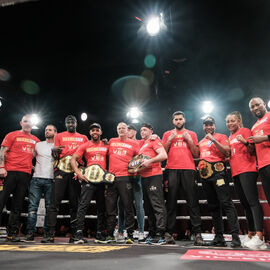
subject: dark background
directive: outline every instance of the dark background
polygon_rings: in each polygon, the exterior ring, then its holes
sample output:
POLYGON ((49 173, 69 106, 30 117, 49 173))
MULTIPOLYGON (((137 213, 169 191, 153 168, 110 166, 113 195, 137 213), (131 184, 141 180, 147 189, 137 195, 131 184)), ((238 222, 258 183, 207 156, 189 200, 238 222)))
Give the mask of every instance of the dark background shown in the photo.
POLYGON ((129 106, 139 106, 144 115, 140 120, 152 123, 156 131, 160 136, 171 127, 171 114, 177 110, 185 111, 187 120, 186 127, 197 132, 199 139, 203 137, 201 103, 205 100, 212 100, 216 107, 212 114, 216 119, 218 132, 228 133, 224 119, 229 112, 239 110, 243 116, 245 126, 250 127, 256 120, 249 111, 248 102, 252 96, 261 96, 267 103, 270 98, 269 90, 270 82, 270 0, 180 0, 174 1, 98 0, 46 0, 42 0, 3 7, 0 7, 0 67, 10 73, 10 80, 0 82, 0 95, 2 99, 0 137, 1 141, 6 133, 20 128, 19 121, 24 113, 38 113, 43 119, 39 129, 32 132, 43 140, 44 124, 54 123, 60 132, 64 130, 64 117, 69 114, 74 114, 78 120, 78 131, 86 135, 90 123, 96 121, 102 124, 104 136, 108 138, 116 136, 116 124, 121 121, 129 122, 126 116, 129 106), (163 12, 168 30, 158 37, 151 38, 138 32, 142 24, 135 16, 144 20, 153 12, 163 12), (147 69, 143 61, 147 54, 153 54, 157 61, 155 67, 147 69), (35 94, 29 93, 34 88, 23 86, 26 80, 34 81, 37 90, 35 94), (142 75, 150 80, 146 86, 136 76, 142 75), (81 112, 85 112, 89 115, 86 123, 80 120, 81 112))

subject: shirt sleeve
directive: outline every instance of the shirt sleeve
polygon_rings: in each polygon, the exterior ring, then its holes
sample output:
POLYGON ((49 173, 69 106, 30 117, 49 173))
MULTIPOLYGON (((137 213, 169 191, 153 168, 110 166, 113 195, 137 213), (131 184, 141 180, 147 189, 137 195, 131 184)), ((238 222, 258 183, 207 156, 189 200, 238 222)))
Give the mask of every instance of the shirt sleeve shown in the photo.
POLYGON ((159 139, 156 139, 153 143, 153 148, 155 151, 160 148, 163 148, 163 145, 159 139))
POLYGON ((164 146, 166 142, 167 142, 168 138, 168 132, 166 132, 163 134, 162 143, 164 146))
POLYGON ((85 143, 81 145, 77 148, 77 149, 74 154, 79 155, 77 156, 83 157, 86 147, 86 143, 85 143))
POLYGON ((198 140, 197 136, 195 132, 191 132, 190 134, 193 141, 196 146, 200 145, 198 144, 198 140))
POLYGON ((1 145, 9 148, 10 149, 14 141, 15 137, 13 134, 14 133, 8 133, 3 140, 1 145))
POLYGON ((60 146, 60 140, 59 135, 58 133, 55 137, 54 143, 54 147, 56 147, 60 146))
POLYGON ((230 146, 230 143, 228 137, 226 135, 222 135, 219 140, 219 141, 222 145, 229 146, 230 146))

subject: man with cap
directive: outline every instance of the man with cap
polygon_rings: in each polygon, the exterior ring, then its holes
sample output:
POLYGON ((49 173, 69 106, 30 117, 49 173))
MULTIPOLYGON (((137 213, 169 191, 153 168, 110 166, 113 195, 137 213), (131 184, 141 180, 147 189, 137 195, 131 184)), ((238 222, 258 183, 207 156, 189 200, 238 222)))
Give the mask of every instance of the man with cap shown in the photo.
MULTIPOLYGON (((143 197, 141 179, 139 175, 134 175, 132 176, 131 177, 131 181, 133 193, 134 203, 136 212, 138 227, 139 232, 138 236, 138 240, 139 242, 143 240, 144 240, 144 218, 143 197)), ((121 200, 119 200, 118 203, 118 239, 122 241, 124 229, 124 211, 123 206, 121 200)), ((137 140, 136 137, 137 131, 134 125, 128 125, 128 133, 127 137, 132 140, 136 141, 140 146, 141 142, 141 141, 137 140)))
POLYGON ((108 189, 106 190, 105 197, 107 217, 107 226, 108 236, 106 239, 107 243, 115 241, 114 236, 113 236, 116 223, 117 207, 118 196, 123 203, 124 211, 125 223, 125 227, 127 231, 128 236, 125 243, 132 244, 133 242, 134 220, 132 186, 131 181, 132 175, 128 171, 128 164, 131 159, 138 154, 138 145, 135 140, 128 139, 128 129, 125 123, 122 122, 117 125, 117 129, 118 137, 110 139, 109 144, 109 172, 115 174, 115 181, 110 185, 108 185, 108 189))
POLYGON ((32 166, 32 160, 34 156, 35 145, 39 142, 39 139, 35 136, 31 134, 33 124, 31 120, 31 115, 28 114, 23 116, 20 122, 21 130, 18 130, 8 133, 5 137, 1 145, 0 156, 0 178, 5 178, 3 189, 0 194, 0 227, 1 225, 1 218, 3 209, 11 193, 13 194, 12 206, 7 228, 8 235, 7 238, 8 241, 17 242, 21 240, 18 236, 20 215, 22 210, 24 198, 27 192, 31 178, 32 166))
MULTIPOLYGON (((165 236, 166 226, 166 211, 163 193, 163 175, 161 166, 161 162, 167 158, 167 154, 159 138, 157 138, 154 140, 149 140, 153 132, 153 126, 147 123, 143 123, 141 126, 140 133, 142 138, 144 142, 138 153, 148 157, 143 162, 141 166, 145 168, 139 172, 142 178, 142 184, 144 196, 145 209, 147 217, 151 216, 149 221, 153 222, 155 219, 155 231, 156 235, 150 235, 147 240, 148 243, 166 244, 165 236)), ((151 223, 151 227, 154 225, 151 223)))
POLYGON ((52 153, 56 161, 53 184, 52 185, 50 204, 48 212, 47 225, 49 232, 42 240, 43 243, 50 243, 54 242, 54 234, 55 228, 57 221, 57 216, 61 202, 64 198, 65 193, 68 192, 69 205, 70 209, 70 218, 71 236, 69 241, 70 243, 74 242, 76 229, 76 217, 78 204, 78 200, 80 193, 80 186, 79 181, 73 179, 74 177, 74 172, 71 166, 70 161, 72 156, 76 151, 79 146, 88 141, 88 139, 86 136, 76 132, 77 125, 77 121, 76 117, 72 115, 68 115, 65 119, 65 124, 67 131, 59 133, 55 136, 55 140, 54 147, 52 153))
POLYGON ((199 143, 200 159, 198 166, 199 171, 202 182, 203 188, 206 194, 209 208, 210 208, 212 215, 212 220, 215 232, 215 239, 209 244, 216 246, 227 246, 223 236, 224 230, 224 226, 222 218, 222 211, 223 209, 227 217, 227 220, 230 226, 232 237, 231 247, 240 247, 241 245, 239 234, 239 224, 236 210, 232 201, 229 186, 229 182, 226 169, 226 159, 231 155, 229 140, 227 136, 219 133, 215 133, 216 127, 214 118, 208 117, 203 120, 203 129, 206 135, 199 143))
POLYGON ((264 191, 269 205, 270 205, 270 112, 267 111, 265 102, 259 97, 255 97, 250 100, 249 104, 250 110, 258 119, 256 123, 253 126, 251 130, 253 135, 249 138, 251 142, 255 143, 259 173, 264 191))
POLYGON ((196 168, 195 167, 194 158, 199 158, 199 150, 198 141, 196 133, 185 128, 185 124, 186 120, 182 111, 176 111, 172 116, 173 120, 172 121, 175 128, 164 133, 162 140, 164 147, 168 154, 166 169, 168 173, 168 193, 166 202, 167 212, 167 229, 171 236, 176 231, 174 231, 176 220, 176 216, 177 198, 180 186, 183 188, 186 198, 190 216, 190 220, 192 225, 192 230, 195 235, 195 240, 194 245, 200 246, 205 245, 201 235, 201 221, 196 182, 195 181, 196 168))
POLYGON ((84 223, 86 212, 90 203, 93 198, 94 194, 96 194, 97 216, 97 228, 96 239, 101 240, 105 239, 104 235, 105 211, 104 184, 104 183, 90 183, 83 173, 79 170, 77 162, 83 157, 86 159, 87 167, 93 165, 99 165, 105 172, 106 168, 106 159, 108 151, 108 146, 103 143, 100 139, 102 134, 102 130, 100 124, 96 123, 90 124, 90 135, 91 139, 87 142, 81 145, 72 156, 71 163, 73 169, 76 174, 78 179, 81 180, 81 191, 78 208, 77 215, 76 227, 77 231, 76 231, 74 243, 79 244, 87 243, 83 236, 84 223))

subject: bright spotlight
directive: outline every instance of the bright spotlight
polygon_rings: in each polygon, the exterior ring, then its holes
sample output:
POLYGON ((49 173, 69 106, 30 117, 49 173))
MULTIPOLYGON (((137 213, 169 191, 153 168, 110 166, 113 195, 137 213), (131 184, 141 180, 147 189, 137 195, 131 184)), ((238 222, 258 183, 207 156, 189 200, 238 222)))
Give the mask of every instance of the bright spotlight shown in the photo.
POLYGON ((150 36, 154 36, 158 34, 160 30, 161 26, 160 25, 160 18, 158 17, 153 17, 149 19, 146 26, 147 32, 148 32, 150 36))
POLYGON ((132 107, 127 114, 127 117, 129 117, 133 119, 136 119, 142 114, 140 110, 136 107, 132 107))
POLYGON ((82 121, 86 121, 87 119, 87 114, 86 113, 82 113, 81 115, 81 119, 82 121))
POLYGON ((136 124, 140 122, 139 121, 138 119, 134 119, 133 118, 132 123, 136 124))
POLYGON ((202 105, 202 109, 205 114, 208 114, 212 112, 214 108, 214 107, 211 101, 204 101, 202 105))
POLYGON ((0 99, 0 108, 2 105, 2 101, 0 99))
POLYGON ((38 115, 36 114, 32 114, 31 117, 31 121, 33 125, 32 129, 39 129, 37 125, 39 122, 40 124, 40 119, 38 115))
POLYGON ((270 110, 270 100, 269 100, 267 105, 270 110))

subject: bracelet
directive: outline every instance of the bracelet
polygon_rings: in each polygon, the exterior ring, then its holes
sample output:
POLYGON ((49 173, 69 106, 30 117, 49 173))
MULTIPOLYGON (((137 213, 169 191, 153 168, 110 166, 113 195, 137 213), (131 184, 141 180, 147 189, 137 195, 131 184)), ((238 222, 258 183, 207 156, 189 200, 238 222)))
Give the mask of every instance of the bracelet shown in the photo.
POLYGON ((249 144, 248 140, 246 143, 243 144, 246 146, 250 145, 249 144))
POLYGON ((212 137, 211 142, 215 142, 215 138, 213 138, 212 137))

